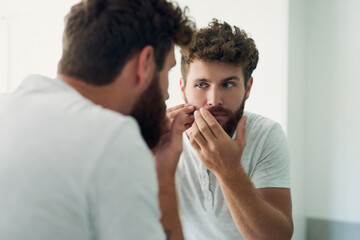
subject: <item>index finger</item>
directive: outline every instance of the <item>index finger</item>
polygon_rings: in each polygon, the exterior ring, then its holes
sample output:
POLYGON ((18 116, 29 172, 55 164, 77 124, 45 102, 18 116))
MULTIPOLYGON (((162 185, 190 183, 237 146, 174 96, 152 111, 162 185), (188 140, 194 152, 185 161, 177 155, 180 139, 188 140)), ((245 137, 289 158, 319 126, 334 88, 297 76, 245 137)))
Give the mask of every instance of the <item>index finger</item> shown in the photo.
POLYGON ((184 112, 186 114, 192 113, 194 111, 194 107, 186 104, 181 104, 174 107, 167 109, 166 112, 167 116, 171 119, 174 119, 180 112, 184 112))
POLYGON ((213 133, 216 137, 220 137, 225 134, 226 135, 227 135, 222 127, 213 116, 209 111, 201 107, 200 112, 203 118, 213 133))
POLYGON ((169 108, 165 111, 169 112, 167 111, 171 112, 185 107, 186 104, 179 104, 179 105, 169 108))
POLYGON ((199 131, 203 137, 207 142, 210 142, 217 138, 217 136, 216 136, 199 111, 195 111, 194 115, 195 119, 195 123, 192 125, 195 125, 196 124, 199 131))

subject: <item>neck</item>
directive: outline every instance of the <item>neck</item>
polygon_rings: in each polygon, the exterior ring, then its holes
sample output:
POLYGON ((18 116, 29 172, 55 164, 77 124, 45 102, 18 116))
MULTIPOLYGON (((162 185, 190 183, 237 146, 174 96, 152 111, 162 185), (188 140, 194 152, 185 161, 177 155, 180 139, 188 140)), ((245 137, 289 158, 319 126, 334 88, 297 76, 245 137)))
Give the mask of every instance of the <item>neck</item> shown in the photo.
POLYGON ((58 78, 73 88, 77 91, 84 97, 88 99, 94 103, 103 107, 123 114, 124 115, 128 115, 131 109, 129 109, 126 99, 122 98, 123 94, 116 90, 115 82, 110 84, 102 86, 97 86, 89 84, 77 78, 72 77, 63 75, 59 75, 58 78))

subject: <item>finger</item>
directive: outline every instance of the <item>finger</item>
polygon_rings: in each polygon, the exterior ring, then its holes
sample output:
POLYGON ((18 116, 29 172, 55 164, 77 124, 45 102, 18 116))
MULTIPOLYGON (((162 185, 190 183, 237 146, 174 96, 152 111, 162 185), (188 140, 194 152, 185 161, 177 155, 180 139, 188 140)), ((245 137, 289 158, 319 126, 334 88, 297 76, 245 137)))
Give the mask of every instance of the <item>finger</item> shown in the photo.
MULTIPOLYGON (((186 114, 185 117, 184 126, 185 124, 185 129, 189 129, 187 128, 191 127, 192 123, 194 122, 194 118, 193 115, 190 115, 186 114)), ((167 115, 167 117, 169 120, 172 116, 174 119, 176 115, 180 113, 181 112, 185 112, 183 111, 180 110, 180 112, 179 110, 175 116, 175 113, 174 111, 173 113, 169 118, 169 115, 167 115)), ((171 126, 171 122, 173 119, 170 120, 170 124, 171 126)))
POLYGON ((191 127, 194 121, 194 117, 191 115, 192 116, 186 115, 185 120, 185 128, 187 129, 191 127))
POLYGON ((175 106, 167 109, 167 111, 171 111, 169 112, 174 111, 185 107, 186 104, 182 104, 175 106))
POLYGON ((195 107, 191 105, 189 105, 185 106, 187 107, 186 111, 187 115, 192 116, 193 116, 194 110, 195 112, 195 107))
POLYGON ((235 139, 237 142, 245 144, 246 142, 246 128, 247 116, 243 116, 240 120, 237 126, 236 132, 236 136, 235 139))
POLYGON ((193 124, 192 123, 190 127, 189 124, 185 124, 186 131, 185 129, 185 131, 188 136, 189 137, 192 131, 194 123, 193 124))
POLYGON ((183 104, 167 109, 166 113, 167 115, 170 119, 174 119, 176 115, 180 113, 180 112, 184 112, 186 114, 191 114, 194 110, 194 106, 190 106, 186 104, 183 104))
POLYGON ((168 113, 174 112, 175 111, 184 110, 187 114, 192 113, 195 109, 195 107, 191 105, 187 104, 181 104, 179 105, 178 105, 174 107, 169 108, 165 111, 168 113))
POLYGON ((203 108, 201 108, 200 111, 201 114, 206 123, 212 132, 214 136, 218 138, 224 135, 228 136, 222 127, 209 111, 203 108))
POLYGON ((188 131, 187 134, 187 135, 189 139, 189 141, 192 146, 196 151, 200 151, 201 149, 199 145, 194 138, 192 134, 192 131, 188 131))
POLYGON ((183 133, 185 130, 185 114, 181 112, 175 117, 175 118, 172 123, 170 135, 170 144, 174 150, 182 151, 182 137, 183 133))
POLYGON ((203 134, 200 130, 196 120, 192 126, 192 128, 191 133, 193 138, 197 143, 200 147, 201 148, 206 148, 208 144, 206 139, 203 134))
POLYGON ((194 115, 195 119, 195 123, 196 123, 198 128, 202 135, 205 139, 208 142, 214 140, 212 139, 216 139, 216 136, 215 136, 210 128, 202 116, 199 111, 195 111, 194 115))

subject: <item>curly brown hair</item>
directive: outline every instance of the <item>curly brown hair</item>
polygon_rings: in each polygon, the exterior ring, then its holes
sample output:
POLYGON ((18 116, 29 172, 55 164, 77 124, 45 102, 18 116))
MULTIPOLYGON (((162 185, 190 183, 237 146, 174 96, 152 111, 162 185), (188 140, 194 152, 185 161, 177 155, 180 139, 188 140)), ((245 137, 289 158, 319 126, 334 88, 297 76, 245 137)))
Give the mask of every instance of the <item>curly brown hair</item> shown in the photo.
POLYGON ((191 62, 197 59, 202 61, 209 62, 219 61, 234 64, 243 68, 245 82, 245 86, 253 71, 256 67, 258 62, 259 56, 254 40, 247 35, 244 31, 235 26, 233 28, 226 22, 221 23, 218 19, 213 19, 207 28, 203 28, 196 32, 192 43, 188 46, 181 48, 181 73, 185 81, 188 74, 189 66, 191 62))
POLYGON ((164 66, 165 59, 171 48, 172 42, 181 46, 189 44, 192 38, 195 24, 186 17, 183 10, 177 5, 166 0, 84 0, 73 6, 65 19, 65 28, 63 36, 63 51, 61 59, 58 65, 58 73, 74 77, 93 85, 105 85, 114 81, 116 77, 120 74, 125 64, 138 52, 146 46, 150 45, 154 47, 154 54, 158 70, 161 70, 164 66))

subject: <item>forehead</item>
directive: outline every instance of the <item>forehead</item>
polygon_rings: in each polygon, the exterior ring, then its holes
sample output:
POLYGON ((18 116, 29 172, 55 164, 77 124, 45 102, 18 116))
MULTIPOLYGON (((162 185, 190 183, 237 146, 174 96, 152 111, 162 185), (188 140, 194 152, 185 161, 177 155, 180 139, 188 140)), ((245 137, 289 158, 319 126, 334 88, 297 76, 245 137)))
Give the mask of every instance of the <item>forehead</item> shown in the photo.
POLYGON ((221 81, 227 78, 234 76, 238 77, 243 83, 244 77, 242 67, 230 63, 218 62, 219 61, 213 62, 207 62, 199 60, 195 60, 189 64, 189 69, 187 79, 189 81, 195 81, 201 79, 205 79, 211 82, 221 81))

